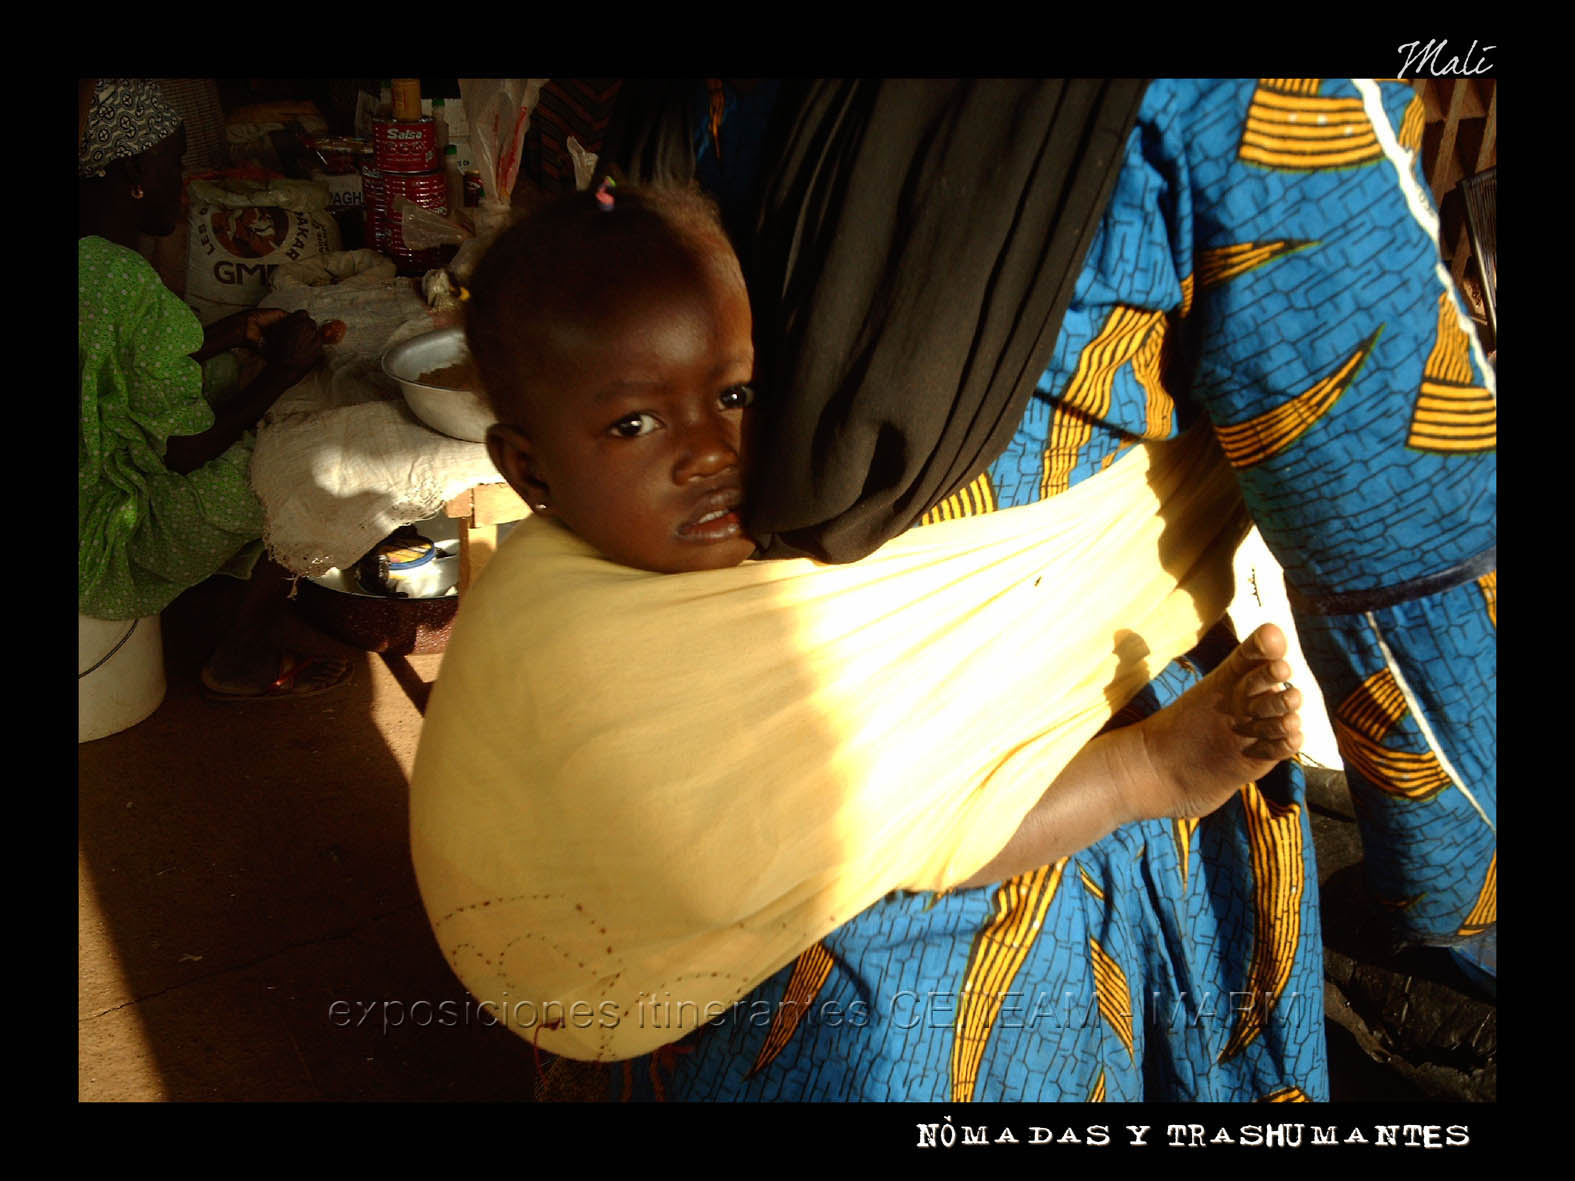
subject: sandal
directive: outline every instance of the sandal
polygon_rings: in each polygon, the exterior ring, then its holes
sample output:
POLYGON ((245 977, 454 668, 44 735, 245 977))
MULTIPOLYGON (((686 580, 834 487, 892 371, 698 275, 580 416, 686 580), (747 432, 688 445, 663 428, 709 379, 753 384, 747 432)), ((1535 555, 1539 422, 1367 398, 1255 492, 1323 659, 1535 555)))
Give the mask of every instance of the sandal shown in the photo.
POLYGON ((330 691, 348 683, 353 679, 354 665, 341 657, 284 653, 281 658, 281 672, 267 688, 259 692, 239 692, 223 690, 210 684, 206 670, 202 674, 203 694, 210 700, 232 702, 254 701, 309 697, 330 691))

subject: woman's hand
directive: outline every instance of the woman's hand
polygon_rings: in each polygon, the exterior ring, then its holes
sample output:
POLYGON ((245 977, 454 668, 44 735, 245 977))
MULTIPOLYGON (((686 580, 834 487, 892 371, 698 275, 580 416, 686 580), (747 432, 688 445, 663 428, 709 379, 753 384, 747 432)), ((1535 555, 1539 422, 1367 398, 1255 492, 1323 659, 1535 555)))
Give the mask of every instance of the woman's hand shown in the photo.
POLYGON ((302 375, 313 367, 322 354, 323 341, 316 323, 302 310, 273 321, 262 334, 261 350, 268 363, 302 375))
POLYGON ((164 459, 167 467, 178 474, 187 474, 222 454, 247 431, 252 429, 277 399, 306 375, 322 355, 322 342, 317 324, 303 311, 288 315, 266 316, 260 331, 260 350, 266 362, 264 369, 216 412, 214 426, 200 435, 189 437, 173 436, 168 440, 164 459))
POLYGON ((260 349, 269 329, 286 318, 288 314, 283 309, 269 308, 253 308, 217 320, 204 329, 204 342, 201 352, 197 355, 199 360, 216 355, 220 352, 241 348, 260 349))

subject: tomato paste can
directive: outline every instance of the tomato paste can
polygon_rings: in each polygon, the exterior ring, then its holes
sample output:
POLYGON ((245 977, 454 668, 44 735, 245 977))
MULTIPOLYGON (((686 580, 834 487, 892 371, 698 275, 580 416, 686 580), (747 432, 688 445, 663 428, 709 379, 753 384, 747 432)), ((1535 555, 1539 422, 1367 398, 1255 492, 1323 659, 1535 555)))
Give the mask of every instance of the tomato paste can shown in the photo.
POLYGON ((391 253, 411 253, 403 241, 400 202, 407 201, 445 217, 448 213, 447 204, 446 173, 437 172, 422 174, 386 174, 383 178, 384 215, 387 227, 388 246, 391 253))
POLYGON ((369 249, 386 250, 387 224, 387 207, 385 177, 379 169, 365 166, 362 170, 363 203, 366 221, 366 244, 369 249))
POLYGON ((405 173, 421 173, 442 169, 437 147, 436 121, 430 116, 423 116, 418 120, 404 121, 377 118, 373 122, 373 140, 376 165, 384 174, 405 173))
POLYGON ((390 173, 383 176, 383 188, 386 207, 390 212, 397 208, 399 200, 406 199, 424 208, 432 209, 446 216, 448 202, 446 173, 439 171, 422 173, 390 173))

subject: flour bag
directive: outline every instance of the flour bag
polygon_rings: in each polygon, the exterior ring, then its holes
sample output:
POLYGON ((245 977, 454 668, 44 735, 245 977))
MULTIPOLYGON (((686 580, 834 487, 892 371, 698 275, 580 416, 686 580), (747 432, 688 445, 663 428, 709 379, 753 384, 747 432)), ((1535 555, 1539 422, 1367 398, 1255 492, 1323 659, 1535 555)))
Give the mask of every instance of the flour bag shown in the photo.
POLYGON ((228 176, 220 179, 194 179, 190 184, 189 239, 185 298, 205 324, 258 303, 269 290, 270 277, 277 266, 341 250, 341 240, 337 223, 330 210, 331 195, 326 187, 316 182, 284 179, 259 180, 228 176))

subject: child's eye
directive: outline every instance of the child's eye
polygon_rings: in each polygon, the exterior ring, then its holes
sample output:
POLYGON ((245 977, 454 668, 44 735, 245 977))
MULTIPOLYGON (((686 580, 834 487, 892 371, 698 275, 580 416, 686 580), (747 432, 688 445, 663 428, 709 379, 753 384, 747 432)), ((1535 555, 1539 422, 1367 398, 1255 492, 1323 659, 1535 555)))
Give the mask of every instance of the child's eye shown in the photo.
POLYGON ((616 422, 610 429, 612 433, 622 438, 636 438, 650 433, 658 427, 657 420, 649 413, 639 412, 627 415, 616 422))
POLYGON ((752 404, 755 399, 755 392, 751 386, 741 384, 729 388, 720 394, 719 399, 723 409, 742 409, 752 404))

